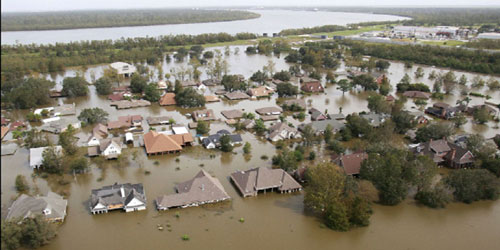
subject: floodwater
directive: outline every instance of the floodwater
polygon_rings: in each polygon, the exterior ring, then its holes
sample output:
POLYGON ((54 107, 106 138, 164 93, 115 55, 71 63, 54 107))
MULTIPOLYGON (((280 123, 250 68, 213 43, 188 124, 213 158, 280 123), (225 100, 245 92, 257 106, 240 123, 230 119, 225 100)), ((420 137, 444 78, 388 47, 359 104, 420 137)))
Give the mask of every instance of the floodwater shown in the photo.
POLYGON ((57 42, 66 42, 88 40, 103 40, 140 37, 155 37, 163 35, 173 35, 182 34, 195 35, 205 33, 214 33, 225 32, 231 34, 235 34, 241 32, 247 32, 260 34, 265 33, 271 34, 276 33, 284 29, 299 28, 326 25, 344 25, 354 23, 377 21, 384 21, 403 20, 408 18, 398 16, 361 13, 327 12, 297 11, 287 10, 249 10, 261 14, 260 18, 245 20, 226 22, 200 23, 194 24, 182 24, 124 27, 99 28, 83 29, 62 30, 30 31, 0 32, 2 39, 1 44, 53 44, 57 42))
MULTIPOLYGON (((58 236, 43 249, 380 249, 496 249, 500 244, 500 201, 479 202, 469 205, 456 203, 449 205, 446 209, 436 210, 418 206, 410 199, 397 206, 391 207, 375 205, 370 226, 342 233, 323 228, 319 219, 304 212, 303 205, 303 193, 285 194, 270 193, 243 199, 229 181, 228 177, 233 171, 271 165, 270 159, 275 152, 274 146, 250 133, 242 132, 242 139, 251 143, 252 152, 250 157, 242 155, 242 147, 235 148, 234 153, 223 153, 198 146, 187 148, 181 154, 147 157, 143 148, 132 148, 124 150, 129 162, 105 161, 94 162, 89 173, 76 176, 52 176, 47 179, 33 177, 28 162, 28 149, 19 149, 14 156, 1 156, 2 217, 16 195, 14 188, 15 175, 21 174, 27 177, 33 190, 43 195, 49 190, 64 194, 69 201, 66 221, 58 228, 58 236), (152 201, 158 196, 173 193, 175 184, 190 179, 202 168, 219 179, 232 199, 228 202, 205 206, 157 212, 152 201), (107 214, 91 215, 87 206, 91 189, 115 183, 143 183, 147 197, 147 210, 130 213, 115 211, 107 214), (181 241, 184 234, 189 235, 190 241, 181 241), (69 182, 66 186, 59 183, 61 178, 69 182), (164 231, 157 230, 158 224, 164 225, 164 231), (268 155, 268 160, 261 160, 262 155, 268 155), (244 218, 244 223, 239 222, 239 218, 244 218)), ((130 114, 141 114, 144 118, 148 116, 170 115, 178 122, 186 124, 190 121, 184 115, 188 110, 171 107, 161 107, 155 104, 150 107, 124 110, 116 110, 105 97, 96 96, 94 86, 90 86, 90 96, 82 98, 62 99, 53 102, 77 103, 77 114, 82 108, 97 107, 105 109, 113 120, 120 116, 130 114)), ((326 93, 304 97, 308 103, 322 111, 328 109, 329 113, 337 113, 341 105, 344 113, 367 111, 366 93, 354 91, 343 95, 334 85, 326 88, 326 93)), ((230 74, 242 74, 247 77, 273 60, 276 72, 291 66, 284 61, 284 54, 279 58, 260 55, 245 55, 243 46, 235 46, 230 49, 239 48, 240 54, 227 56, 230 74)), ((256 101, 207 103, 206 107, 214 110, 217 117, 223 119, 220 111, 230 109, 241 108, 248 112, 261 107, 276 105, 276 97, 256 101)), ((412 78, 417 66, 407 71, 402 63, 392 61, 388 76, 394 88, 406 71, 412 78)), ((493 123, 483 125, 467 125, 463 129, 470 133, 480 133, 489 138, 500 131, 493 123)), ((87 67, 83 73, 88 79, 92 70, 98 78, 105 66, 87 67)), ((65 71, 62 75, 46 76, 58 82, 65 76, 74 76, 78 69, 65 71)), ((211 123, 211 133, 221 129, 233 130, 221 121, 211 123)), ((165 62, 163 66, 165 73, 187 63, 165 62)), ((427 76, 431 70, 447 72, 446 69, 423 67, 427 75, 419 81, 432 85, 427 76)), ((492 93, 483 88, 476 92, 487 93, 496 100, 500 100, 500 92, 492 93)), ((90 128, 86 128, 77 134, 83 142, 88 137, 90 128)), ((327 152, 319 152, 316 162, 328 159, 327 152)), ((445 99, 446 103, 455 104, 459 91, 454 96, 445 99)), ((21 118, 28 111, 20 111, 11 115, 21 118)), ((471 105, 483 103, 483 99, 473 98, 471 105)), ((295 124, 301 123, 289 116, 287 120, 295 124)), ((465 73, 470 80, 475 74, 465 73)), ((458 78, 463 72, 455 72, 458 78)), ((414 106, 409 100, 408 107, 414 106)))

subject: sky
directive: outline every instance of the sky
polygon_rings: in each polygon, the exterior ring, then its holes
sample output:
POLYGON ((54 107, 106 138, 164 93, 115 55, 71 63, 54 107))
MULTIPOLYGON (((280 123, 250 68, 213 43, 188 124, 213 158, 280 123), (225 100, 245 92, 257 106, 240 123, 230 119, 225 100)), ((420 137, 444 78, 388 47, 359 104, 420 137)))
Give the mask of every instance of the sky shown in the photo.
POLYGON ((379 6, 451 6, 455 7, 462 6, 500 6, 500 0, 396 0, 351 0, 347 1, 331 0, 310 0, 306 1, 302 0, 233 0, 229 1, 225 0, 103 0, 5 0, 1 0, 1 12, 22 12, 45 11, 77 10, 94 9, 120 9, 143 8, 204 7, 217 7, 230 5, 233 6, 347 6, 366 6, 370 7, 379 6))

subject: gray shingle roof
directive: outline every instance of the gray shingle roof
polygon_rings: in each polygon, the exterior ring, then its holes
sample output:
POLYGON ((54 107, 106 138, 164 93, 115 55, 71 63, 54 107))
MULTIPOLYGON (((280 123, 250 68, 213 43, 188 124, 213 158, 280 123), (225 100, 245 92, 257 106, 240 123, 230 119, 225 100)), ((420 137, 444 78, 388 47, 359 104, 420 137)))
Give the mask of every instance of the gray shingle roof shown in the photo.
POLYGON ((40 196, 34 197, 23 194, 16 199, 10 208, 6 218, 9 220, 15 218, 21 217, 22 218, 31 217, 39 214, 44 215, 45 218, 49 220, 64 220, 66 213, 67 201, 57 194, 49 191, 47 196, 40 196))

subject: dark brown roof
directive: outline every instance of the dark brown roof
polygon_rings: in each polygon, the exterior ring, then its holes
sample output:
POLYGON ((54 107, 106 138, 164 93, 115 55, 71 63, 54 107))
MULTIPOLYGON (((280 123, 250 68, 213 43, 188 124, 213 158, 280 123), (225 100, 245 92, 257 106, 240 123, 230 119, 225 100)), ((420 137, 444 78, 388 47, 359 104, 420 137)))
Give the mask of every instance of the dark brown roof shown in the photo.
POLYGON ((311 82, 304 82, 301 87, 301 91, 302 90, 306 92, 321 92, 324 90, 323 87, 319 81, 315 81, 311 82))
POLYGON ((358 152, 360 153, 355 153, 347 155, 343 155, 338 158, 338 164, 343 167, 347 175, 352 175, 359 174, 361 166, 361 164, 364 160, 368 158, 368 154, 365 152, 358 152))

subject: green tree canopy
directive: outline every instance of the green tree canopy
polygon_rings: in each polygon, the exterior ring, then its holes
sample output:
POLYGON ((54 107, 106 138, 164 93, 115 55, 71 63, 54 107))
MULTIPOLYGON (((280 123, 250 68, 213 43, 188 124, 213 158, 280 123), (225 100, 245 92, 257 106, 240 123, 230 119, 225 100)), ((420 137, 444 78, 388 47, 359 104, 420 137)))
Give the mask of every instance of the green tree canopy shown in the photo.
POLYGON ((63 85, 62 94, 71 97, 86 96, 88 93, 88 84, 89 84, 83 77, 77 76, 75 77, 68 77, 64 78, 63 83, 63 85))

